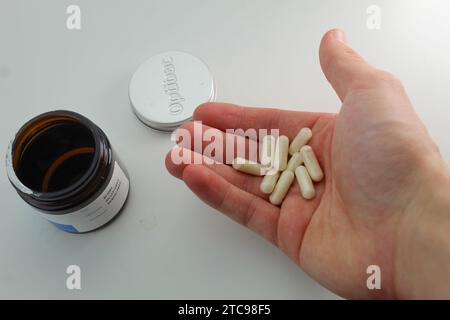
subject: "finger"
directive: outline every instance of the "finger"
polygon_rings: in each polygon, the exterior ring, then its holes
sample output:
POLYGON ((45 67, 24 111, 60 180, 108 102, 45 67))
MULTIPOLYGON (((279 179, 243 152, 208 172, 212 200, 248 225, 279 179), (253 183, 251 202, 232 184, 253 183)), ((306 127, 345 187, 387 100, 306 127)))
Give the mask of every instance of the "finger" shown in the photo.
POLYGON ((234 220, 259 234, 276 245, 277 243, 277 229, 279 214, 279 209, 268 202, 237 187, 227 181, 221 176, 204 166, 194 165, 188 165, 183 172, 183 179, 188 187, 202 200, 209 205, 223 213, 234 220))
MULTIPOLYGON (((207 159, 203 155, 203 161, 201 165, 205 166, 216 173, 235 186, 243 190, 266 200, 268 199, 269 195, 262 193, 260 189, 260 185, 262 180, 262 177, 251 176, 237 171, 225 164, 215 162, 211 164, 211 159, 207 159)), ((194 155, 190 155, 195 152, 181 147, 174 147, 166 156, 165 163, 168 170, 172 175, 180 179, 182 179, 184 169, 193 162, 189 161, 183 162, 177 161, 178 157, 189 159, 193 159, 194 155)))
POLYGON ((246 107, 225 103, 206 103, 199 106, 194 113, 194 120, 201 121, 206 125, 217 128, 223 131, 230 129, 240 129, 244 130, 253 129, 257 131, 261 129, 279 129, 280 135, 287 135, 290 139, 294 138, 300 129, 304 127, 312 128, 320 117, 331 114, 323 113, 292 111, 279 109, 246 107))
POLYGON ((230 133, 226 133, 218 129, 203 125, 199 121, 191 122, 184 123, 175 133, 178 145, 184 148, 192 150, 209 158, 222 163, 231 164, 236 157, 245 158, 257 162, 258 160, 258 154, 259 144, 256 136, 250 139, 230 133))
POLYGON ((353 86, 358 85, 358 81, 362 82, 364 78, 375 72, 375 69, 365 62, 362 57, 346 44, 346 37, 343 31, 337 29, 333 29, 326 33, 322 39, 319 52, 321 67, 326 77, 342 101, 353 86))

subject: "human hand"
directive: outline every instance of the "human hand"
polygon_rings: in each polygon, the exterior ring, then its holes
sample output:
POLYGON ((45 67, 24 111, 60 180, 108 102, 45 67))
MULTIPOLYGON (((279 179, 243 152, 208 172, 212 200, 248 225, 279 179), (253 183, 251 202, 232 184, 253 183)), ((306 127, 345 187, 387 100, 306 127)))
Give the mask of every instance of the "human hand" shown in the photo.
MULTIPOLYGON (((423 124, 417 116, 400 82, 390 74, 371 67, 345 43, 345 36, 340 30, 332 30, 323 37, 320 49, 321 68, 343 103, 339 114, 314 113, 242 107, 228 104, 209 103, 198 107, 193 120, 202 121, 204 128, 216 128, 225 143, 225 129, 277 129, 292 140, 302 126, 313 130, 313 137, 309 144, 314 148, 326 178, 316 185, 316 197, 311 200, 304 200, 295 181, 280 208, 273 206, 259 189, 261 178, 245 175, 224 164, 176 164, 173 160, 173 152, 193 153, 188 148, 171 150, 166 157, 166 166, 173 175, 184 180, 188 187, 203 201, 263 236, 281 249, 313 278, 340 295, 352 298, 387 298, 450 297, 450 202, 445 192, 450 186, 449 170, 423 124), (382 290, 368 290, 366 285, 368 265, 377 265, 381 268, 382 290)), ((194 134, 193 122, 181 126, 194 134)), ((233 137, 233 141, 245 138, 233 137)), ((202 149, 208 144, 203 142, 202 149)))

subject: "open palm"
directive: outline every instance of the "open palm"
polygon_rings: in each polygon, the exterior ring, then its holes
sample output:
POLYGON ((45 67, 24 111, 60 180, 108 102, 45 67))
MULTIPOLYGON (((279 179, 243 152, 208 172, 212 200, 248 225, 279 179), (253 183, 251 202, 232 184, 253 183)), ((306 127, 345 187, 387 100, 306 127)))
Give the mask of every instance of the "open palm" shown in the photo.
MULTIPOLYGON (((224 164, 174 164, 170 151, 166 159, 167 168, 175 176, 181 178, 196 195, 210 205, 273 242, 315 279, 337 293, 347 297, 394 297, 398 296, 397 263, 408 237, 404 224, 408 211, 428 178, 428 162, 442 162, 438 151, 413 109, 399 81, 387 73, 374 69, 347 46, 340 31, 331 31, 324 36, 321 46, 320 59, 325 74, 343 103, 340 114, 314 113, 243 107, 227 104, 211 103, 200 106, 194 114, 194 120, 202 121, 204 127, 217 129, 225 140, 225 129, 277 129, 292 140, 301 128, 308 127, 314 132, 310 144, 314 149, 325 174, 325 179, 316 185, 316 197, 311 200, 302 199, 297 182, 293 184, 281 207, 273 206, 259 189, 262 178, 245 175, 224 164), (371 265, 380 266, 382 276, 382 290, 367 290, 367 267, 371 265)), ((195 125, 191 122, 182 126, 193 133, 195 125)))

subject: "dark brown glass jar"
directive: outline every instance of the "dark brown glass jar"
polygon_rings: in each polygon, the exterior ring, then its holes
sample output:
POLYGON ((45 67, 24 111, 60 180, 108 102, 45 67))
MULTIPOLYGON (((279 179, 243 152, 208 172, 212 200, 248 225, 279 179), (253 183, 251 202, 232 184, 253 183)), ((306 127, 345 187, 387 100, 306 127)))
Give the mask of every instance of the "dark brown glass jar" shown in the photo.
POLYGON ((6 158, 7 171, 9 179, 22 199, 37 210, 41 215, 59 228, 65 231, 75 233, 87 232, 101 227, 117 215, 126 201, 129 190, 129 181, 127 175, 122 169, 108 139, 103 131, 96 125, 88 119, 77 113, 69 111, 52 111, 33 118, 20 129, 11 143, 6 158))

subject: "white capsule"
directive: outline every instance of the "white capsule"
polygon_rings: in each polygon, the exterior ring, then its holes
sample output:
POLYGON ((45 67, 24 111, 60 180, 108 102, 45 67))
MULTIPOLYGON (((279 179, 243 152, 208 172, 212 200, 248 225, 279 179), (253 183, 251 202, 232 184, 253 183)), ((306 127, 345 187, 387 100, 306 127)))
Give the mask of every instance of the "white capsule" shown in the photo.
POLYGON ((288 170, 294 172, 297 167, 303 164, 303 157, 302 157, 300 152, 297 152, 293 154, 288 163, 287 166, 286 170, 288 170))
POLYGON ((263 137, 262 142, 260 157, 261 161, 261 165, 266 167, 270 167, 273 165, 273 161, 275 149, 276 141, 275 137, 271 135, 267 135, 263 137))
POLYGON ((273 191, 278 180, 280 176, 280 174, 278 171, 272 170, 265 175, 261 183, 260 188, 261 192, 265 194, 269 194, 273 191))
POLYGON ((315 189, 312 181, 307 170, 304 166, 301 165, 295 169, 295 175, 301 191, 303 198, 308 199, 312 199, 315 195, 315 189))
POLYGON ((289 148, 289 154, 292 155, 297 152, 299 152, 302 147, 308 143, 312 136, 312 132, 311 129, 307 128, 302 128, 298 133, 294 139, 293 139, 289 148))
POLYGON ((252 175, 259 176, 265 175, 264 174, 266 170, 260 165, 261 164, 246 159, 240 158, 239 157, 233 160, 232 166, 235 170, 252 175))
POLYGON ((279 136, 276 141, 276 144, 274 158, 274 166, 273 164, 274 169, 278 170, 279 171, 283 171, 286 169, 287 165, 288 154, 289 144, 289 139, 288 137, 283 135, 284 136, 279 136))
POLYGON ((294 173, 290 171, 283 171, 276 185, 274 190, 271 195, 269 199, 272 204, 275 205, 280 205, 288 192, 292 183, 294 179, 294 173))
POLYGON ((322 180, 324 175, 322 170, 316 157, 312 148, 308 145, 302 147, 300 151, 303 158, 304 164, 310 176, 313 181, 318 182, 322 180))

